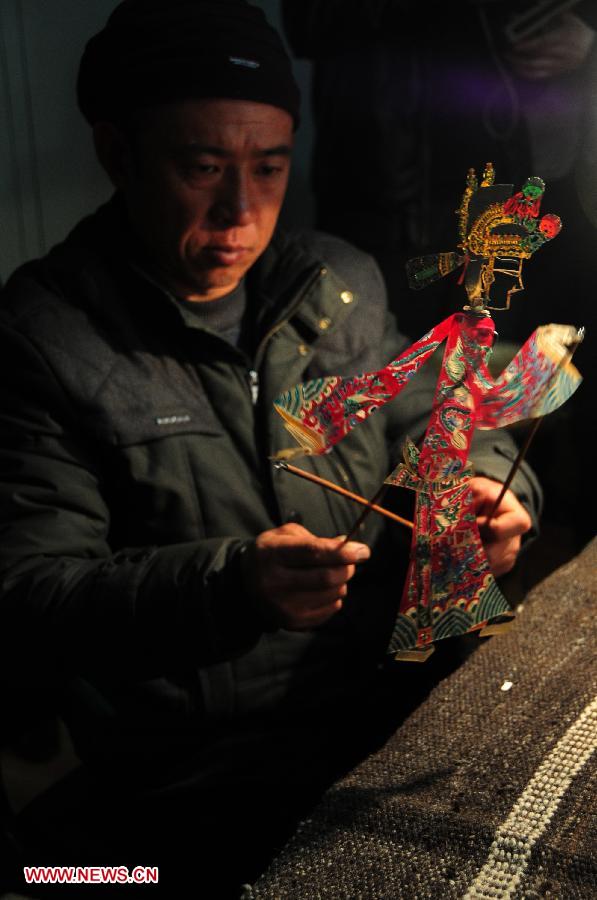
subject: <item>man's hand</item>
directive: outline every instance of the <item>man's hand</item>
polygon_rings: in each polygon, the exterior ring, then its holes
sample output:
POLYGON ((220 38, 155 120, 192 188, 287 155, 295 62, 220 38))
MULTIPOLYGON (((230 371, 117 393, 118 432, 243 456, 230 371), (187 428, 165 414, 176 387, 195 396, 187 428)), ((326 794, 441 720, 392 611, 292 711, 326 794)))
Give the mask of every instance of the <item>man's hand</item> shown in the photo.
POLYGON ((488 521, 488 517, 502 488, 500 483, 484 477, 475 477, 471 480, 477 523, 493 576, 503 575, 512 569, 516 561, 520 548, 522 535, 530 529, 532 524, 530 515, 510 490, 506 492, 494 516, 488 521))
POLYGON ((370 550, 366 545, 350 541, 346 545, 343 538, 318 538, 300 525, 291 523, 261 533, 249 550, 245 569, 249 585, 265 617, 274 624, 290 630, 306 630, 322 625, 342 608, 342 599, 347 593, 347 583, 353 577, 356 564, 370 556, 370 550))
POLYGON ((515 44, 506 56, 516 74, 530 80, 542 80, 561 76, 577 70, 586 61, 595 39, 595 32, 578 17, 572 13, 564 13, 547 32, 536 37, 526 39, 515 44))

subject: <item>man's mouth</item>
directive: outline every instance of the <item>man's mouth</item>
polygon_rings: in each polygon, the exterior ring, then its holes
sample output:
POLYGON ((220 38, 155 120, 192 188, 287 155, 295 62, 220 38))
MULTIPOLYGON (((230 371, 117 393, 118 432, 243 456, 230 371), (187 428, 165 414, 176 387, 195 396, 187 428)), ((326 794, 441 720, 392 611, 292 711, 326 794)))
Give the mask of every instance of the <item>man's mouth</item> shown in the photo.
POLYGON ((242 262, 249 252, 249 248, 243 245, 221 244, 208 245, 204 248, 204 252, 217 264, 225 266, 231 266, 236 264, 242 262))

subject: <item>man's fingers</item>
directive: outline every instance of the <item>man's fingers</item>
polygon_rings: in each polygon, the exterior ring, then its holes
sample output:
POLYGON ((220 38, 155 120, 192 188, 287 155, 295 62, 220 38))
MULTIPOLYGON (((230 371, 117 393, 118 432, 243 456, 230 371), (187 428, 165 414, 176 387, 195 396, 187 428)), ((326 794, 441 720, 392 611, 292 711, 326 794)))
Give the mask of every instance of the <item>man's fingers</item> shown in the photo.
POLYGON ((288 591, 293 594, 305 592, 320 592, 332 589, 337 589, 353 577, 355 570, 354 565, 322 566, 307 568, 294 568, 283 565, 277 565, 274 570, 270 570, 270 579, 276 583, 280 589, 288 591))
POLYGON ((282 622, 282 626, 288 630, 300 631, 313 629, 323 625, 342 608, 343 603, 341 598, 336 598, 330 603, 312 610, 289 611, 282 622))
POLYGON ((324 567, 355 564, 370 557, 370 550, 366 545, 351 541, 345 544, 342 538, 334 538, 332 539, 318 539, 311 543, 285 547, 283 551, 284 562, 290 567, 296 567, 313 566, 324 567))
POLYGON ((502 489, 502 485, 482 476, 475 476, 471 482, 477 524, 491 570, 494 576, 504 575, 514 567, 521 545, 521 536, 533 526, 530 515, 511 490, 506 490, 494 515, 493 509, 502 489))
POLYGON ((306 537, 296 534, 278 536, 275 543, 270 545, 280 563, 290 568, 319 567, 337 566, 354 564, 370 557, 370 550, 366 545, 351 541, 345 544, 342 538, 315 538, 311 536, 306 537))
POLYGON ((339 611, 348 590, 347 583, 354 575, 356 564, 370 556, 370 550, 366 545, 351 541, 346 543, 344 537, 318 538, 298 523, 289 523, 260 534, 250 547, 246 559, 247 582, 268 621, 285 628, 299 630, 318 627, 339 611))
POLYGON ((312 592, 297 592, 290 594, 281 601, 281 605, 288 613, 291 609, 294 613, 310 615, 322 610, 334 604, 336 600, 341 599, 346 596, 347 590, 347 586, 343 585, 336 588, 331 588, 324 591, 312 592))
POLYGON ((501 541, 516 537, 528 531, 531 527, 531 522, 530 517, 524 508, 519 509, 506 510, 500 514, 499 510, 495 517, 490 519, 486 516, 478 516, 477 523, 481 537, 489 541, 501 541))
POLYGON ((485 552, 492 572, 495 577, 499 577, 510 571, 515 565, 520 549, 520 545, 521 541, 519 535, 504 542, 496 543, 489 543, 485 545, 485 552))

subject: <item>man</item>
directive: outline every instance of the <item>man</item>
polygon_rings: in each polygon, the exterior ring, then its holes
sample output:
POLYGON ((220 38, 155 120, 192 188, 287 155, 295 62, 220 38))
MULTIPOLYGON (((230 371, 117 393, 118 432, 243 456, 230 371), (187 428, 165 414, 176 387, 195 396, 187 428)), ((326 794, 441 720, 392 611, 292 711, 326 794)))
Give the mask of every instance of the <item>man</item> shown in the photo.
MULTIPOLYGON (((207 897, 236 896, 238 884, 254 875, 274 844, 324 783, 373 746, 387 726, 380 711, 380 671, 400 592, 395 552, 401 538, 371 515, 358 541, 342 542, 357 513, 344 502, 273 469, 267 458, 289 442, 271 401, 290 385, 315 375, 377 368, 408 345, 388 319, 379 271, 368 257, 332 237, 308 233, 286 235, 275 229, 288 178, 293 133, 298 121, 298 94, 282 44, 259 11, 239 0, 125 0, 86 49, 78 80, 79 105, 92 127, 98 155, 116 188, 115 196, 44 259, 22 267, 7 284, 2 303, 2 618, 21 685, 51 685, 83 766, 25 812, 18 824, 30 863, 160 864, 164 890, 202 886, 207 897)), ((390 470, 406 431, 416 438, 424 430, 433 385, 421 377, 406 397, 347 439, 334 453, 309 463, 318 472, 369 497, 390 470)), ((511 568, 531 517, 511 492, 487 532, 487 552, 497 575, 511 568)), ((486 513, 514 454, 508 439, 492 436, 478 448, 478 515, 486 513)), ((519 477, 515 490, 532 507, 536 492, 528 474, 519 477)))

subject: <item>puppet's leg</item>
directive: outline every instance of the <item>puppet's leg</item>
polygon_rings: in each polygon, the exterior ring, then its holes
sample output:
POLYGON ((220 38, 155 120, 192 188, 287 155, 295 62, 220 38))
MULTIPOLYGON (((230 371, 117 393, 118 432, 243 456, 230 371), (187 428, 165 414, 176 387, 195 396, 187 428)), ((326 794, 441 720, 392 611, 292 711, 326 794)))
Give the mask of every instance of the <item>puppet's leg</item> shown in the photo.
POLYGON ((476 523, 469 472, 448 482, 426 482, 404 466, 392 476, 392 482, 418 490, 411 555, 403 597, 388 651, 400 660, 423 661, 431 654, 434 641, 492 627, 490 623, 512 617, 512 613, 489 568, 476 523))
POLYGON ((415 514, 415 524, 411 546, 409 565, 401 604, 388 652, 394 653, 397 660, 424 662, 434 651, 432 624, 429 603, 431 594, 432 558, 432 549, 430 537, 430 517, 431 505, 428 493, 418 490, 415 514))

